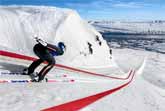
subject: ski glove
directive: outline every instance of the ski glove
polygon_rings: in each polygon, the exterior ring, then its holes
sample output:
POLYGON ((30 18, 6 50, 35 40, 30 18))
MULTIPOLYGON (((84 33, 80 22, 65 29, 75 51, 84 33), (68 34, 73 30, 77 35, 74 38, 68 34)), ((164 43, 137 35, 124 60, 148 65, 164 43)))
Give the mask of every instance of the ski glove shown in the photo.
POLYGON ((47 45, 47 43, 41 39, 37 37, 35 37, 35 40, 42 45, 46 47, 47 45))

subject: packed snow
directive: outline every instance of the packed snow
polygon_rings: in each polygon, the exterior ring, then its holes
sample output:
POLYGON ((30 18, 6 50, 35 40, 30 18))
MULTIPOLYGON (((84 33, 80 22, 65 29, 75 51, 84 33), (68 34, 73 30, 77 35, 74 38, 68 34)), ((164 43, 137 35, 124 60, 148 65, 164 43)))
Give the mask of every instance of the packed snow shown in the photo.
POLYGON ((131 21, 90 21, 90 25, 91 24, 96 27, 96 29, 102 32, 117 32, 115 33, 119 32, 122 33, 139 34, 163 34, 164 36, 165 32, 165 21, 161 21, 157 20, 159 21, 139 21, 135 22, 131 21))
MULTIPOLYGON (((81 19, 79 15, 73 10, 41 6, 43 7, 35 6, 2 6, 0 9, 0 42, 1 42, 0 46, 1 50, 9 51, 36 57, 32 52, 32 48, 35 43, 33 39, 34 35, 37 35, 48 42, 56 44, 57 42, 62 41, 66 44, 67 48, 65 55, 61 57, 57 57, 57 63, 58 63, 83 69, 111 75, 120 76, 132 69, 138 70, 145 61, 144 70, 137 72, 133 82, 127 87, 92 104, 81 110, 82 111, 107 111, 111 110, 116 111, 164 111, 165 109, 164 102, 165 104, 165 77, 164 73, 165 65, 165 55, 160 53, 145 51, 147 50, 137 50, 128 48, 118 49, 114 48, 112 52, 113 56, 109 54, 109 48, 106 41, 102 37, 94 28, 81 19), (92 48, 92 53, 89 49, 92 48)), ((60 76, 60 74, 68 74, 66 79, 70 78, 78 81, 70 83, 69 82, 49 83, 39 83, 23 84, 17 83, 13 84, 9 83, 4 83, 0 84, 0 107, 1 111, 18 111, 22 110, 27 111, 37 111, 66 102, 88 96, 107 90, 111 89, 123 83, 123 81, 119 81, 92 76, 79 73, 69 72, 54 68, 49 75, 53 75, 57 78, 65 78, 60 76)), ((13 60, 0 56, 0 72, 16 70, 18 68, 27 67, 31 62, 24 62, 13 60)))

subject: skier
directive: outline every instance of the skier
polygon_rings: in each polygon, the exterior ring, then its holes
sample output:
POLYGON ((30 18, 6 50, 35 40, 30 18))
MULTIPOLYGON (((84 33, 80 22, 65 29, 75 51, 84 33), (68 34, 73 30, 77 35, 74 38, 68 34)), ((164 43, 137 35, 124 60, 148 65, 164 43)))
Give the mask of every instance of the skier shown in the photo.
POLYGON ((59 56, 64 54, 65 46, 63 42, 59 42, 58 45, 59 46, 51 45, 53 44, 48 44, 48 43, 42 40, 37 37, 35 37, 35 38, 38 43, 34 46, 33 50, 35 54, 39 57, 39 59, 35 61, 26 69, 24 69, 24 74, 31 75, 29 76, 34 77, 36 78, 32 78, 32 82, 38 82, 42 81, 47 73, 52 69, 55 64, 55 60, 54 56, 59 56), (36 75, 34 72, 34 71, 40 64, 44 62, 45 60, 48 64, 39 72, 40 73, 36 75))

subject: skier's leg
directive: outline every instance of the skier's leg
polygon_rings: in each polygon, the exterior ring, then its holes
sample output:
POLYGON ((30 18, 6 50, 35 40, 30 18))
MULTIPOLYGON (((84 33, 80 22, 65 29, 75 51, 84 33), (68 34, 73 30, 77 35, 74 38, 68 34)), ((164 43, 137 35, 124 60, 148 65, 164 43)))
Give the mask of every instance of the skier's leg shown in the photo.
POLYGON ((43 62, 45 62, 41 59, 39 59, 35 61, 28 67, 28 74, 29 74, 33 73, 36 68, 43 62))
POLYGON ((52 69, 55 64, 55 60, 53 56, 49 54, 45 55, 46 58, 45 59, 48 63, 48 65, 43 68, 39 73, 39 81, 43 80, 46 74, 52 69))
POLYGON ((32 74, 37 67, 43 62, 44 62, 44 58, 43 60, 42 55, 43 55, 42 52, 45 52, 45 48, 43 48, 43 46, 39 44, 36 44, 33 48, 34 53, 39 57, 39 59, 35 61, 26 69, 24 71, 28 73, 25 73, 29 75, 32 74))
POLYGON ((40 72, 39 74, 39 78, 38 81, 39 81, 43 80, 47 73, 52 69, 54 65, 49 64, 43 68, 40 72))

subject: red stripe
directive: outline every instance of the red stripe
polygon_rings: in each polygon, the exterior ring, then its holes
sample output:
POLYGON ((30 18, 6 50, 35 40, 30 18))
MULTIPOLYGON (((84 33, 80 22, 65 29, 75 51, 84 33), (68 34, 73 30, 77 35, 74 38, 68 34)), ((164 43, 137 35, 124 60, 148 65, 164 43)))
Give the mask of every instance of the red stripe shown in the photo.
POLYGON ((54 66, 59 67, 71 70, 84 73, 96 76, 99 76, 109 78, 115 79, 124 80, 128 79, 130 76, 129 74, 127 77, 123 78, 110 76, 105 75, 91 72, 82 70, 80 69, 78 69, 66 66, 58 64, 57 64, 54 66))
POLYGON ((37 59, 35 58, 23 55, 10 52, 0 50, 0 55, 14 58, 20 59, 33 61, 37 59))
MULTIPOLYGON (((129 78, 130 77, 130 73, 127 77, 124 78, 121 78, 117 77, 109 76, 101 74, 99 74, 87 71, 75 68, 67 66, 61 65, 62 64, 57 64, 54 66, 58 67, 70 70, 83 73, 90 74, 91 75, 104 77, 114 79, 125 80, 129 78)), ((24 60, 28 60, 32 61, 36 60, 36 58, 28 56, 23 55, 10 52, 0 50, 0 55, 10 57, 24 60)))
POLYGON ((104 97, 117 91, 123 88, 129 84, 133 80, 134 74, 136 72, 132 72, 134 73, 130 73, 132 74, 132 78, 126 83, 113 89, 111 89, 107 91, 102 92, 94 95, 90 96, 80 99, 66 103, 56 106, 46 109, 42 110, 43 111, 77 111, 91 104, 104 97))

